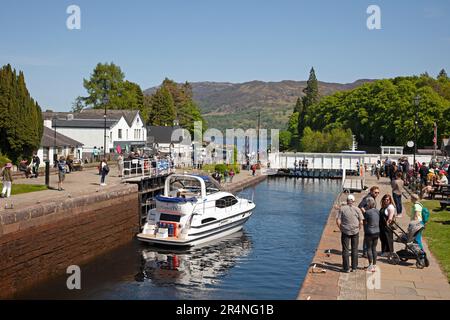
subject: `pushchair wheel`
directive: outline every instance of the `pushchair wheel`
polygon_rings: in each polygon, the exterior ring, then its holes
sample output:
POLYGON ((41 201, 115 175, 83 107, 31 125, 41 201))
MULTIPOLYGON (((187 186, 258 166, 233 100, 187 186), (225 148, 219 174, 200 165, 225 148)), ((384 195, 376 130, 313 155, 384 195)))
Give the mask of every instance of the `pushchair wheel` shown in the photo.
POLYGON ((423 264, 422 261, 418 260, 416 263, 416 267, 419 269, 423 269, 425 266, 424 262, 423 264))
POLYGON ((399 264, 400 260, 400 258, 398 254, 397 253, 393 253, 391 254, 390 254, 388 258, 388 262, 394 265, 395 265, 399 264))

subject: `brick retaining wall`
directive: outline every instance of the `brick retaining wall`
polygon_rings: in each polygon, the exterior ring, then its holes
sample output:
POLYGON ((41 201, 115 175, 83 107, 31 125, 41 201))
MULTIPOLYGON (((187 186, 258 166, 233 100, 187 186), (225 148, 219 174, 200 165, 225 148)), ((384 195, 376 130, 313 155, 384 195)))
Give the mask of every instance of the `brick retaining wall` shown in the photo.
POLYGON ((0 212, 0 298, 12 298, 15 293, 55 276, 65 273, 69 265, 79 265, 87 262, 95 257, 132 240, 138 230, 139 223, 138 216, 138 206, 137 185, 119 185, 97 193, 74 198, 69 198, 61 202, 47 202, 19 210, 0 212))

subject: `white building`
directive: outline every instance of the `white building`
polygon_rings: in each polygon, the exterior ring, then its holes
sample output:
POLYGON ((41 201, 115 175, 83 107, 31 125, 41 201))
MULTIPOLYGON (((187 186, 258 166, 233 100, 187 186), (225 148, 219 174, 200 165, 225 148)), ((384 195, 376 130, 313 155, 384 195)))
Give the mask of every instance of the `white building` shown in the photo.
MULTIPOLYGON (((105 124, 104 110, 96 109, 87 109, 77 113, 63 112, 44 112, 43 114, 45 127, 51 128, 64 135, 81 142, 84 144, 82 158, 85 159, 90 159, 94 149, 98 149, 100 156, 103 152, 105 124)), ((147 131, 144 123, 140 115, 139 111, 125 110, 107 110, 106 119, 106 153, 114 153, 118 146, 125 152, 129 152, 133 149, 146 146, 147 138, 147 131)))
POLYGON ((70 138, 49 128, 44 126, 43 134, 41 139, 41 143, 37 154, 41 161, 40 165, 41 167, 45 166, 45 160, 51 161, 49 162, 53 166, 54 156, 56 154, 58 159, 62 156, 66 157, 66 159, 70 156, 75 159, 79 159, 81 157, 83 150, 83 144, 80 142, 70 138))
POLYGON ((191 144, 187 143, 190 141, 190 137, 186 136, 178 137, 172 140, 172 135, 174 131, 182 128, 178 126, 147 126, 148 145, 150 146, 161 155, 167 155, 171 154, 175 162, 175 165, 189 165, 192 161, 192 149, 191 144))

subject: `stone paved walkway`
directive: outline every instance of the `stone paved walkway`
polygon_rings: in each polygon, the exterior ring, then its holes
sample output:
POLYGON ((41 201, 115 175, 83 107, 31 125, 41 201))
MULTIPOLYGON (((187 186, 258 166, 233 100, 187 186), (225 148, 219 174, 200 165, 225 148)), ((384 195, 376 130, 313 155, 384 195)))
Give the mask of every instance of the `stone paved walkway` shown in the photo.
MULTIPOLYGON (((340 233, 335 223, 336 209, 332 208, 331 212, 316 253, 312 263, 316 268, 310 268, 298 296, 302 300, 316 300, 320 299, 335 300, 440 300, 450 300, 450 286, 447 278, 440 268, 437 261, 430 252, 425 242, 425 247, 430 263, 430 267, 423 269, 417 269, 413 260, 402 262, 398 265, 389 264, 385 258, 379 256, 378 263, 378 270, 374 273, 367 273, 364 269, 368 264, 367 259, 360 257, 359 262, 359 270, 355 273, 340 273, 342 261, 341 254, 340 233), (321 269, 327 270, 325 273, 320 273, 321 269)), ((367 177, 366 186, 378 185, 380 189, 380 199, 385 193, 392 194, 388 178, 381 178, 380 182, 373 177, 367 177)), ((409 222, 408 213, 404 213, 399 222, 402 227, 406 228, 409 222)), ((355 194, 356 204, 368 193, 355 194)), ((395 242, 395 251, 402 249, 404 245, 395 242)), ((363 232, 360 232, 360 247, 362 250, 363 232)), ((339 201, 345 201, 344 194, 339 201)), ((404 202, 409 201, 403 197, 404 202)))

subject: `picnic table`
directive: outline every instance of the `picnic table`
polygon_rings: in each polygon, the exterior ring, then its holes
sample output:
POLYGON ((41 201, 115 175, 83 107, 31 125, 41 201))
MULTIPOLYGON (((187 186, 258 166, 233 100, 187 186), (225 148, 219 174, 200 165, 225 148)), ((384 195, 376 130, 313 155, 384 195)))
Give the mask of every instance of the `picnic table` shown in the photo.
POLYGON ((434 186, 434 190, 430 193, 430 197, 433 199, 435 199, 436 195, 442 196, 441 197, 441 199, 445 199, 445 197, 448 201, 450 197, 450 184, 444 184, 440 185, 436 185, 434 186))

